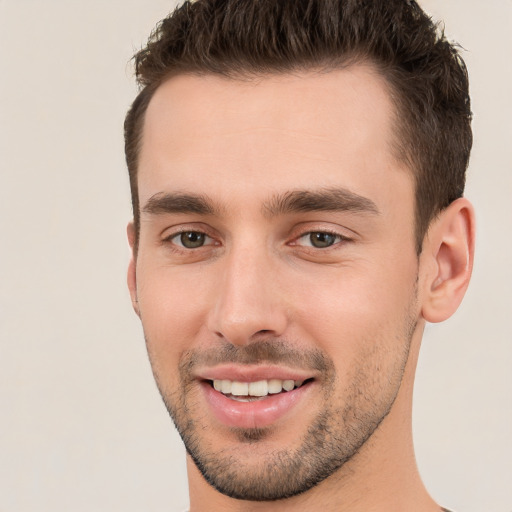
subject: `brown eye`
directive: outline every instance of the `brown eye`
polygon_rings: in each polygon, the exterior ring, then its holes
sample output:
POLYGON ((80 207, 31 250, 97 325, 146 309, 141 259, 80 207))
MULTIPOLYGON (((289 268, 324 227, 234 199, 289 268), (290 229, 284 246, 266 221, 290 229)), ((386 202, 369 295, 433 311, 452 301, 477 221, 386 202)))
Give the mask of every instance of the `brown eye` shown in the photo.
POLYGON ((326 248, 331 246, 339 240, 339 236, 331 233, 325 232, 313 232, 309 234, 309 241, 311 245, 316 248, 326 248))
POLYGON ((179 240, 178 245, 182 245, 185 248, 189 249, 193 249, 201 247, 205 244, 206 236, 204 233, 198 232, 189 231, 180 233, 178 236, 174 237, 179 240))

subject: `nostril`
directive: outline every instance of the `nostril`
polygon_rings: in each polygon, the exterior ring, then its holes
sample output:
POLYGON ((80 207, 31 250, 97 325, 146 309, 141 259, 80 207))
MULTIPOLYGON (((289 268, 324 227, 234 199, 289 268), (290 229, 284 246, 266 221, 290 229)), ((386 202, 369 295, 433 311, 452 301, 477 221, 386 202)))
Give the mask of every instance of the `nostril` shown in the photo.
POLYGON ((253 342, 257 340, 262 340, 283 335, 287 325, 287 318, 278 308, 270 307, 265 311, 260 308, 247 308, 238 314, 232 314, 228 311, 213 310, 208 321, 208 327, 210 331, 218 339, 224 340, 234 345, 245 345, 253 342))

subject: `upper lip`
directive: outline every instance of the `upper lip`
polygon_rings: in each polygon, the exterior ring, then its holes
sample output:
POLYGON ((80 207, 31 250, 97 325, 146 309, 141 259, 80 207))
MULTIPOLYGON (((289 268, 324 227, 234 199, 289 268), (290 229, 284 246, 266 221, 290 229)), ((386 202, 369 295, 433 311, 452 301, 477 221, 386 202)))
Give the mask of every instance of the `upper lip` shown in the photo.
POLYGON ((254 382, 262 380, 278 379, 281 380, 293 380, 297 381, 309 379, 315 377, 312 373, 304 370, 289 368, 273 365, 247 365, 223 364, 212 367, 207 367, 201 368, 194 372, 196 378, 203 380, 227 380, 243 382, 254 382))

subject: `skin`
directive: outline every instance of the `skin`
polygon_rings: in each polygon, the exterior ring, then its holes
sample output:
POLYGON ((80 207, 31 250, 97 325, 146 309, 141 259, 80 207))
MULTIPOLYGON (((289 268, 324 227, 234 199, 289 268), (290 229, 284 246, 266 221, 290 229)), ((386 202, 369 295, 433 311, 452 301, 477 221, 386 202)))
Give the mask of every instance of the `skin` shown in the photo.
MULTIPOLYGON (((420 257, 414 247, 414 175, 393 156, 393 106, 384 81, 368 66, 360 65, 339 71, 263 77, 257 80, 240 81, 210 76, 177 75, 161 85, 148 106, 139 163, 139 193, 142 210, 138 253, 133 255, 127 276, 135 312, 141 317, 153 371, 162 396, 187 445, 217 476, 212 488, 189 455, 187 461, 192 511, 237 510, 440 511, 423 487, 415 465, 411 431, 411 408, 414 373, 425 321, 442 321, 455 311, 467 287, 472 265, 474 220, 471 206, 464 198, 456 201, 432 222, 420 257), (234 428, 218 420, 206 399, 201 377, 231 360, 239 371, 268 364, 301 372, 312 381, 291 409, 263 428, 234 428), (322 461, 335 458, 338 466, 305 492, 277 501, 243 500, 225 485, 238 485, 239 492, 251 482, 289 482, 296 472, 284 473, 300 453, 301 464, 310 468, 317 450, 322 461), (282 207, 283 199, 298 191, 321 193, 336 190, 336 209, 282 207), (180 246, 182 231, 205 234, 204 244, 192 249, 180 246), (264 346, 279 347, 291 357, 283 361, 256 357, 264 346), (332 246, 313 247, 310 233, 329 233, 332 246), (311 429, 317 429, 322 442, 306 449, 311 429), (320 355, 324 365, 314 367, 312 354, 320 355), (197 205, 197 198, 206 199, 207 205, 197 205), (321 417, 328 429, 318 427, 321 417)), ((130 223, 127 234, 133 248, 135 235, 130 223)))

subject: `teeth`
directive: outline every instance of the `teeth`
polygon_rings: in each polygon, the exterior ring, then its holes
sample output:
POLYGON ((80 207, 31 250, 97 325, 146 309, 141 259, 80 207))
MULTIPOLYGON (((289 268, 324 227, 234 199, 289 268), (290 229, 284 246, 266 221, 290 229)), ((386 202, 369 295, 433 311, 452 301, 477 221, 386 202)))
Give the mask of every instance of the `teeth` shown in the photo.
POLYGON ((266 396, 268 393, 268 383, 265 379, 261 381, 253 382, 249 383, 248 388, 248 395, 253 396, 266 396))
POLYGON ((267 380, 262 380, 248 383, 244 382, 225 380, 214 380, 213 385, 214 389, 226 395, 232 395, 236 397, 244 397, 248 396, 257 397, 263 397, 269 394, 275 394, 280 393, 283 391, 290 391, 297 387, 300 387, 304 381, 296 380, 298 381, 290 380, 271 379, 267 380))
POLYGON ((248 383, 233 381, 231 384, 231 394, 237 396, 247 396, 249 393, 249 385, 248 383))
POLYGON ((290 391, 294 388, 295 384, 296 383, 292 380, 284 380, 282 384, 284 390, 289 391, 290 391))
POLYGON ((228 380, 222 380, 221 382, 220 380, 221 391, 223 394, 227 394, 231 393, 232 386, 232 382, 228 380))
POLYGON ((282 392, 282 380, 276 379, 272 379, 268 381, 268 393, 272 394, 276 394, 282 392))

